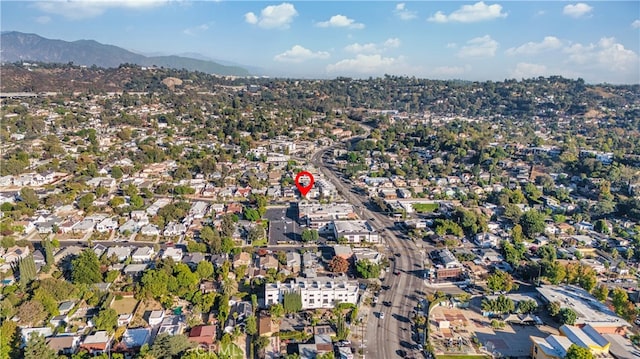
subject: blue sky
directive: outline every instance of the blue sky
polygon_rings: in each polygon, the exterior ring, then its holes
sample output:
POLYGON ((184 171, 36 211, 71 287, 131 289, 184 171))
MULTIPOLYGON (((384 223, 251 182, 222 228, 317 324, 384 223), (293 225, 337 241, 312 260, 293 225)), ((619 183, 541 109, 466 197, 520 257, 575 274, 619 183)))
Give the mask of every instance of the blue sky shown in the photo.
POLYGON ((389 74, 441 79, 494 80, 554 75, 584 78, 587 82, 640 83, 640 1, 579 2, 575 1, 484 1, 480 2, 390 1, 228 1, 146 0, 70 1, 1 1, 1 31, 17 31, 33 33, 49 38, 68 40, 91 39, 145 54, 172 54, 197 53, 213 58, 264 68, 270 75, 327 78, 339 76, 368 77, 389 74))

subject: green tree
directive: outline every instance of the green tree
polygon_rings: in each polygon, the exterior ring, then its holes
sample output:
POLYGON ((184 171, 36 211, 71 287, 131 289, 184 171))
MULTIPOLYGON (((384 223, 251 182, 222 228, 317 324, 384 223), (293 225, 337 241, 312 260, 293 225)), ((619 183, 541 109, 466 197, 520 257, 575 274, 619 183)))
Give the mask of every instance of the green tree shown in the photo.
POLYGON ((266 233, 264 227, 260 225, 256 225, 252 227, 251 227, 248 234, 248 241, 251 243, 257 243, 266 239, 266 233))
POLYGON ((337 315, 336 320, 336 338, 339 340, 343 340, 347 339, 349 332, 345 317, 344 315, 337 315))
POLYGON ((249 207, 245 207, 243 211, 243 215, 245 219, 254 222, 259 220, 260 219, 260 215, 258 211, 258 210, 249 207))
POLYGON ((149 352, 155 359, 172 359, 176 357, 179 357, 184 354, 190 349, 195 348, 196 343, 189 341, 187 337, 182 334, 174 335, 170 335, 166 333, 162 333, 157 336, 149 352))
POLYGON ((268 337, 264 336, 259 336, 255 341, 256 348, 259 350, 263 350, 269 345, 270 341, 270 340, 268 337))
POLYGON ((115 179, 119 179, 123 177, 123 173, 122 169, 118 166, 113 166, 111 169, 111 177, 115 179))
POLYGON ((118 315, 116 311, 112 308, 105 308, 100 311, 93 320, 95 325, 98 330, 105 330, 109 332, 113 332, 117 325, 118 315))
POLYGON ((522 214, 519 222, 522 227, 523 232, 526 236, 530 238, 534 238, 538 234, 544 231, 545 227, 544 219, 545 221, 545 215, 534 209, 531 209, 522 214))
POLYGON ((609 227, 604 219, 600 219, 596 221, 594 225, 594 230, 599 233, 608 234, 610 234, 610 230, 609 227))
POLYGON ((95 252, 91 249, 87 248, 80 253, 78 257, 72 260, 72 282, 75 284, 94 284, 102 281, 102 275, 100 269, 100 263, 95 252))
POLYGON ((271 305, 269 308, 269 312, 272 317, 277 319, 282 318, 285 312, 283 305, 279 303, 278 303, 271 305))
POLYGON ((356 270, 359 275, 363 278, 367 279, 374 278, 379 278, 381 270, 379 265, 371 262, 366 259, 356 262, 356 270))
POLYGON ((577 314, 573 309, 569 308, 561 308, 558 314, 558 318, 561 324, 564 324, 573 325, 577 319, 577 314))
POLYGON ((39 204, 39 200, 38 196, 34 190, 28 187, 23 187, 20 191, 20 199, 28 208, 33 209, 37 209, 39 204))
POLYGON ((57 359, 57 353, 47 345, 45 338, 41 335, 37 333, 32 333, 29 338, 24 349, 24 359, 57 359))
POLYGON ((302 301, 301 294, 297 292, 288 292, 283 295, 283 305, 285 312, 290 313, 294 313, 299 312, 302 308, 302 301))
POLYGON ((89 209, 92 205, 95 200, 95 195, 92 193, 87 193, 78 199, 78 206, 81 210, 85 211, 89 209))
POLYGON ((212 263, 208 261, 202 261, 197 265, 196 270, 196 272, 201 279, 206 279, 212 277, 212 276, 214 272, 214 268, 212 263))
POLYGON ((4 359, 17 358, 21 339, 18 331, 16 322, 9 320, 4 320, 0 326, 0 359, 4 359))
POLYGON ((601 284, 594 289, 593 294, 599 301, 604 302, 607 300, 609 293, 609 288, 605 285, 601 284))
POLYGON ((246 318, 246 322, 245 331, 248 335, 255 335, 257 332, 257 320, 255 315, 250 315, 246 318))
POLYGON ((302 231, 301 238, 302 236, 302 241, 305 242, 317 241, 319 237, 318 231, 311 229, 305 229, 302 231))
POLYGON ((144 293, 158 299, 163 296, 168 294, 168 290, 169 274, 165 271, 160 269, 158 270, 149 270, 145 271, 141 279, 142 288, 144 293))
POLYGON ((590 350, 588 348, 584 348, 576 344, 571 344, 571 345, 567 351, 567 353, 565 357, 565 359, 593 359, 594 357, 590 350))
POLYGON ((496 272, 490 275, 487 279, 487 287, 494 292, 499 292, 503 291, 508 292, 514 289, 514 281, 512 276, 508 273, 504 271, 498 270, 496 272))
POLYGON ((551 302, 547 305, 547 309, 550 315, 553 317, 557 316, 560 312, 561 308, 561 304, 558 302, 551 302))
POLYGON ((37 278, 37 270, 34 259, 33 254, 30 254, 25 257, 19 260, 18 265, 18 271, 20 275, 20 285, 24 288, 32 281, 37 278))
POLYGON ((537 302, 534 300, 523 300, 519 302, 518 303, 518 311, 521 313, 529 313, 534 312, 537 308, 537 302))

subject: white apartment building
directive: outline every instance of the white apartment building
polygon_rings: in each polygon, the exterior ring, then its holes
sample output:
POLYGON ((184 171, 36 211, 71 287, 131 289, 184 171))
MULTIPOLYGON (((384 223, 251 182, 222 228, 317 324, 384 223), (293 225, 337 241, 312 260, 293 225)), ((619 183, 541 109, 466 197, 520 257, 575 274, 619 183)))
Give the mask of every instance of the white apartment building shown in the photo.
POLYGON ((302 300, 302 309, 334 308, 337 303, 348 303, 357 304, 358 298, 358 282, 339 278, 320 277, 311 279, 307 278, 296 278, 294 282, 284 283, 267 283, 265 286, 265 305, 268 306, 278 303, 283 303, 284 293, 295 292, 299 292, 302 300))

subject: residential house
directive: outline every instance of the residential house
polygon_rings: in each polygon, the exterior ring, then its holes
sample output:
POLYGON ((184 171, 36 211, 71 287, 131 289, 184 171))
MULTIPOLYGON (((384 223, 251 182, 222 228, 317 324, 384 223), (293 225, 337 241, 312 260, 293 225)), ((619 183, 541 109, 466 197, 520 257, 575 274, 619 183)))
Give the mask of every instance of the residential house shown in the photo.
POLYGON ((136 328, 134 329, 128 329, 123 333, 121 341, 114 351, 119 352, 124 352, 133 354, 138 353, 140 348, 146 344, 149 344, 151 339, 151 328, 136 328))
POLYGON ((8 248, 1 257, 6 264, 10 264, 15 263, 24 258, 28 256, 31 252, 28 247, 11 246, 13 247, 8 248))
POLYGON ((101 233, 102 233, 113 230, 118 228, 118 222, 116 218, 107 218, 99 222, 96 226, 96 230, 101 233))
POLYGON ((273 321, 270 315, 264 314, 260 314, 258 322, 258 334, 261 336, 271 337, 272 336, 280 331, 279 322, 273 321))
POLYGON ((150 326, 156 326, 161 324, 165 317, 165 314, 163 310, 153 310, 155 311, 151 311, 147 320, 150 326))
POLYGON ((158 335, 165 333, 172 335, 182 334, 185 326, 185 318, 181 316, 175 315, 171 315, 165 317, 160 324, 158 331, 158 335))
POLYGON ((123 274, 128 277, 135 278, 133 279, 138 279, 143 275, 144 271, 148 268, 148 264, 146 263, 143 263, 139 264, 130 264, 126 266, 123 270, 123 274))
POLYGON ((147 263, 151 261, 155 258, 155 253, 156 255, 154 248, 147 246, 143 247, 140 247, 135 250, 131 256, 132 262, 137 263, 147 263))
POLYGON ((117 325, 120 327, 129 325, 133 319, 133 313, 124 313, 119 315, 117 321, 117 325))
POLYGON ((99 331, 95 333, 86 337, 85 338, 80 345, 80 349, 83 349, 87 351, 92 355, 102 354, 109 351, 113 337, 109 335, 106 331, 99 331))
POLYGON ((126 233, 124 232, 132 233, 136 233, 139 229, 140 228, 138 222, 132 219, 130 219, 122 225, 118 229, 120 233, 126 233))
POLYGON ((60 336, 50 337, 46 338, 46 343, 48 347, 54 351, 59 355, 70 355, 75 354, 79 346, 80 342, 80 336, 70 335, 60 336))
POLYGON ((156 236, 160 235, 161 232, 159 228, 154 224, 148 224, 144 226, 140 229, 140 233, 145 236, 156 236))
POLYGON ((196 252, 192 253, 189 253, 183 256, 182 261, 182 262, 186 264, 193 270, 195 270, 198 264, 201 262, 206 260, 206 255, 202 253, 196 252))
POLYGON ((175 263, 176 262, 180 262, 181 261, 183 256, 183 252, 181 248, 173 247, 168 247, 163 251, 162 258, 164 259, 169 257, 173 259, 175 263))
POLYGON ((301 262, 302 262, 300 253, 296 252, 288 252, 286 253, 287 257, 287 263, 286 265, 289 270, 295 273, 299 272, 301 268, 301 262))
POLYGON ((251 263, 251 256, 249 253, 245 252, 240 252, 240 253, 234 256, 233 261, 232 263, 234 268, 237 268, 244 265, 245 266, 249 266, 251 263))
POLYGON ((163 235, 168 237, 181 235, 185 233, 187 229, 185 225, 181 223, 171 222, 165 227, 163 234, 163 235))
POLYGON ((208 212, 209 206, 207 202, 206 202, 199 201, 194 203, 190 209, 189 214, 193 216, 194 219, 200 219, 204 218, 207 214, 208 212))
POLYGON ((47 326, 48 327, 22 328, 20 331, 22 343, 22 345, 26 345, 26 344, 32 335, 36 334, 46 338, 52 336, 53 334, 53 330, 51 327, 47 326))
POLYGON ((216 340, 216 326, 212 325, 198 325, 191 329, 188 336, 188 340, 197 344, 201 347, 206 348, 210 348, 216 340))
POLYGON ((260 257, 259 260, 259 268, 267 270, 270 269, 278 269, 279 265, 279 261, 272 255, 265 255, 267 256, 260 257))
POLYGON ((117 258, 119 262, 122 262, 126 260, 131 254, 132 249, 131 247, 121 246, 116 246, 114 247, 109 247, 107 250, 106 254, 107 258, 112 258, 110 257, 115 256, 117 258))
POLYGON ((69 313, 73 308, 75 306, 75 302, 73 301, 64 301, 66 302, 62 302, 58 307, 58 310, 60 315, 65 315, 69 313))
POLYGON ((483 248, 487 248, 496 247, 500 241, 500 237, 490 233, 482 232, 484 233, 480 233, 476 234, 474 241, 479 247, 483 248))

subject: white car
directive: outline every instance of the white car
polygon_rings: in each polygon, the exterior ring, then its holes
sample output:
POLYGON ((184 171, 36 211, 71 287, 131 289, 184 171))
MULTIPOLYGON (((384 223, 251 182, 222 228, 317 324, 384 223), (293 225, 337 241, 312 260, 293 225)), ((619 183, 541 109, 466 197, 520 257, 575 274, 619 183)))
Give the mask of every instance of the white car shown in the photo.
POLYGON ((379 318, 382 319, 384 319, 384 313, 382 312, 379 313, 379 318))

